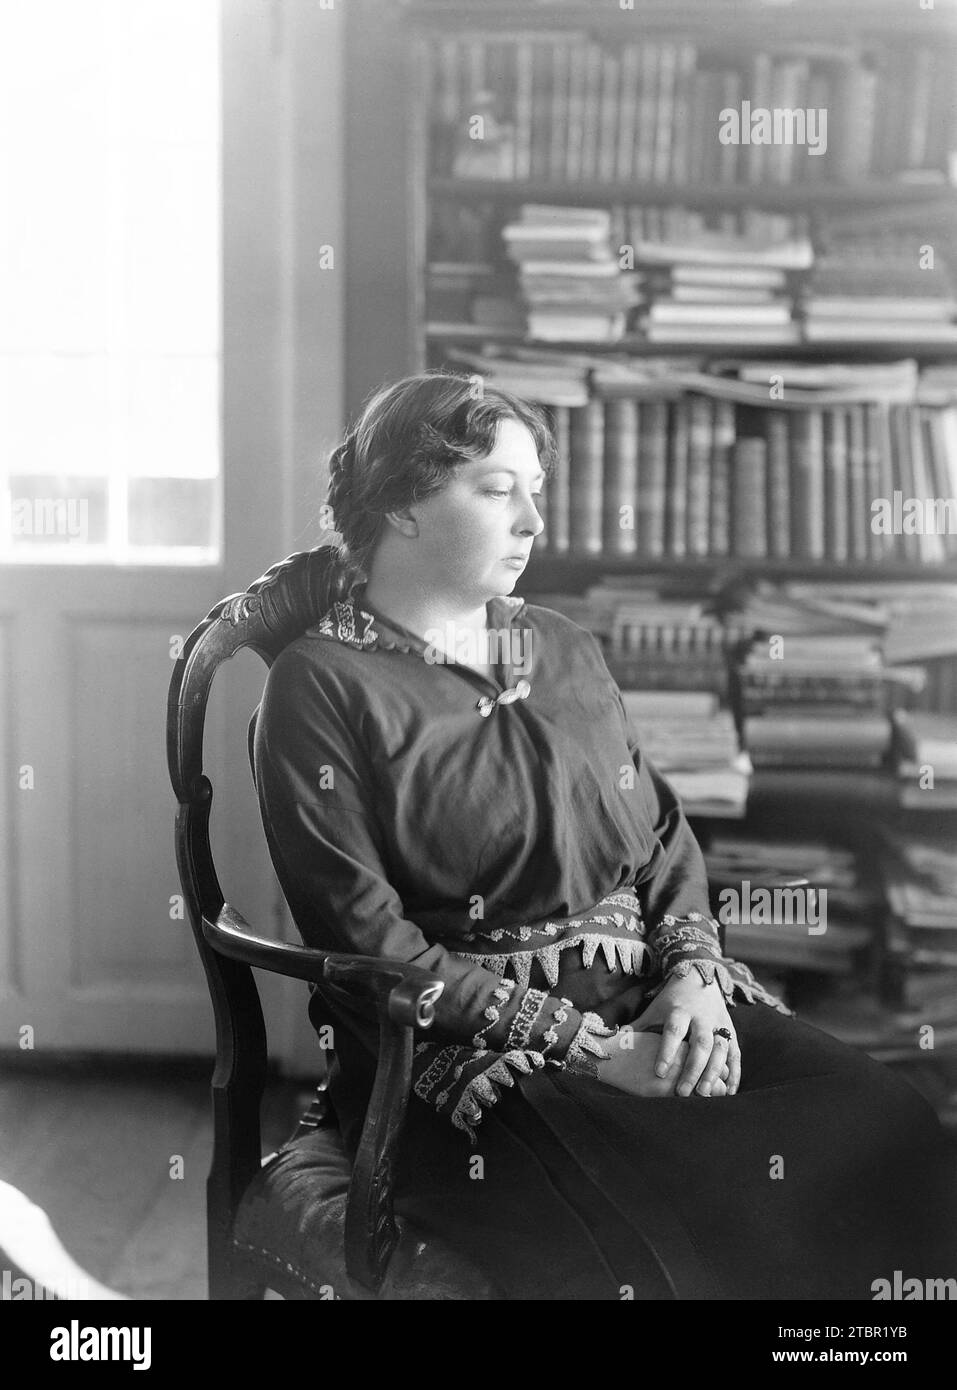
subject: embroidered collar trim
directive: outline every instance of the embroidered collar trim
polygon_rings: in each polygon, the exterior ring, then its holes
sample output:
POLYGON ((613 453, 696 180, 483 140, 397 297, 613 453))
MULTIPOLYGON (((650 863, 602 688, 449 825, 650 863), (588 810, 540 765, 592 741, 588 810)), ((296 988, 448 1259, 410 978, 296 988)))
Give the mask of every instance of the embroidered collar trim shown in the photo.
MULTIPOLYGON (((362 607, 353 594, 345 599, 335 602, 325 613, 314 630, 321 636, 342 642, 359 650, 395 650, 423 655, 430 646, 419 636, 385 618, 362 607)), ((499 605, 506 624, 511 625, 525 612, 526 601, 519 596, 499 595, 489 601, 490 617, 497 617, 495 605, 499 605)))

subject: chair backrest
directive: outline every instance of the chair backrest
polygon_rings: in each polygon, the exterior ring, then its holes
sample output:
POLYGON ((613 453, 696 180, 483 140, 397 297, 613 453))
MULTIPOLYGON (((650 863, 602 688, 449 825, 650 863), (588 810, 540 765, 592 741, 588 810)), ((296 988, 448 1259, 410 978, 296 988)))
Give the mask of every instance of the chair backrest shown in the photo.
POLYGON ((328 545, 297 553, 270 568, 245 591, 220 601, 191 633, 173 669, 167 704, 167 753, 170 776, 179 807, 175 831, 177 863, 190 920, 211 993, 216 1026, 217 1061, 213 1079, 214 1117, 214 1172, 219 1174, 218 1220, 226 1223, 233 1207, 261 1163, 259 1108, 266 1077, 267 1049, 263 1014, 251 967, 214 951, 203 935, 203 921, 216 922, 225 905, 211 853, 208 827, 214 788, 203 767, 203 734, 209 691, 218 667, 244 648, 252 648, 269 667, 282 649, 316 623, 343 591, 342 572, 333 564, 334 548, 328 545))

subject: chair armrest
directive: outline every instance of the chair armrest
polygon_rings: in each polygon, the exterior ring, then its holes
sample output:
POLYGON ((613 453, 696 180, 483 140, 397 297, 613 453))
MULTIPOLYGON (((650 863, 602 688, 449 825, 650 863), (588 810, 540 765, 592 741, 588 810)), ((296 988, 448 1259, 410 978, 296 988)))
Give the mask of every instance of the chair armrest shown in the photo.
POLYGON ((275 941, 255 935, 239 913, 225 904, 215 921, 202 918, 203 937, 215 951, 243 963, 373 1000, 379 1019, 379 1045, 375 1078, 350 1181, 344 1229, 345 1261, 349 1278, 377 1293, 399 1238, 393 1203, 394 1166, 410 1094, 414 1027, 428 1028, 434 1020, 434 1004, 444 990, 444 983, 420 968, 397 960, 329 952, 275 941))
POLYGON ((316 983, 327 983, 348 993, 385 1003, 389 1017, 394 1023, 408 1027, 429 1027, 434 1019, 434 1004, 444 990, 444 983, 421 968, 398 960, 330 952, 293 944, 277 942, 256 934, 236 910, 225 904, 215 922, 204 917, 202 926, 205 939, 219 953, 249 965, 288 977, 316 983))

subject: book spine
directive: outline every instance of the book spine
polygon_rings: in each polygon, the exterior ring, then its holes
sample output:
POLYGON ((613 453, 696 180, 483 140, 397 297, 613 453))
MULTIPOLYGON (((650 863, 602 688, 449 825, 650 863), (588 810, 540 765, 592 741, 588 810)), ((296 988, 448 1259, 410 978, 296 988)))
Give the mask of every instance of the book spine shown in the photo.
POLYGON ((634 159, 636 180, 640 183, 651 182, 654 174, 657 73, 660 45, 645 43, 641 50, 640 83, 638 97, 637 140, 634 159))
POLYGON ((745 149, 745 164, 748 184, 755 185, 762 183, 770 168, 770 151, 774 148, 771 144, 770 133, 763 129, 761 118, 756 123, 753 116, 758 112, 767 113, 774 104, 772 97, 772 59, 767 52, 756 52, 750 62, 747 96, 750 102, 751 121, 743 118, 741 136, 745 149))
POLYGON ((572 44, 569 54, 568 99, 566 114, 566 178, 569 183, 583 178, 584 131, 585 119, 588 46, 585 42, 572 44))
POLYGON ((687 552, 687 493, 689 434, 689 397, 681 397, 671 403, 668 443, 667 510, 667 554, 674 558, 683 558, 687 552))
POLYGON ((567 171, 567 149, 570 108, 569 75, 571 49, 567 41, 553 43, 551 51, 551 98, 549 124, 548 177, 555 182, 564 182, 567 171))
POLYGON ((833 131, 829 126, 827 155, 817 158, 827 158, 833 179, 846 184, 863 177, 864 143, 869 147, 871 133, 861 127, 866 117, 865 108, 868 96, 867 71, 859 61, 844 64, 836 75, 835 82, 837 98, 833 131))
POLYGON ((569 547, 571 452, 570 408, 566 406, 553 406, 551 410, 558 460, 554 474, 546 486, 548 515, 548 551, 552 554, 567 554, 569 547))
POLYGON ((913 51, 909 61, 908 102, 904 156, 904 167, 908 169, 921 169, 925 167, 932 115, 931 100, 934 54, 930 47, 923 45, 913 51))
POLYGON ((638 429, 638 405, 633 399, 623 398, 605 402, 604 436, 603 516, 602 537, 604 553, 624 555, 637 553, 636 517, 638 429))
MULTIPOLYGON (((773 107, 788 111, 795 111, 803 109, 807 72, 806 64, 790 60, 774 62, 772 69, 772 88, 774 95, 773 107)), ((796 161, 807 156, 809 148, 784 139, 768 148, 768 174, 772 182, 787 184, 794 180, 796 161)))
MULTIPOLYGON (((740 113, 742 93, 744 82, 742 74, 735 69, 729 68, 722 71, 719 111, 715 113, 714 138, 716 142, 720 116, 720 111, 730 109, 740 113)), ((745 181, 745 169, 743 156, 747 152, 742 144, 729 143, 720 146, 720 159, 719 163, 720 183, 730 185, 745 181)))
POLYGON ((597 156, 597 175, 602 182, 612 182, 616 176, 618 143, 618 131, 621 94, 621 61, 617 54, 605 51, 602 56, 600 109, 599 116, 599 138, 597 156))
POLYGON ((715 400, 714 404, 712 452, 711 459, 709 536, 710 553, 715 556, 726 556, 730 553, 731 537, 731 460, 736 434, 734 405, 728 400, 715 400))
POLYGON ((634 157, 636 144, 641 55, 639 47, 632 42, 625 46, 622 57, 621 78, 621 101, 616 162, 616 179, 625 184, 635 176, 634 157))
POLYGON ((743 437, 736 440, 733 456, 733 554, 741 558, 761 558, 767 556, 766 516, 767 512, 766 491, 767 449, 765 439, 756 437, 743 437))
POLYGON ((797 558, 820 560, 824 558, 824 461, 822 412, 814 407, 793 412, 789 417, 790 436, 792 515, 792 554, 797 558))
POLYGON ((847 408, 848 510, 848 549, 850 558, 865 562, 869 554, 868 534, 870 515, 867 493, 865 428, 864 407, 855 403, 847 408))
POLYGON ((550 136, 552 49, 553 43, 536 42, 533 46, 531 106, 530 151, 530 179, 545 180, 549 177, 550 165, 550 136))
POLYGON ((514 176, 517 181, 531 178, 532 142, 534 45, 529 40, 520 40, 515 46, 514 56, 515 72, 515 89, 513 110, 515 134, 514 176))
POLYGON ((670 172, 675 113, 675 88, 677 72, 678 50, 676 45, 667 42, 661 46, 659 55, 653 178, 657 183, 667 183, 670 172))
POLYGON ((684 44, 678 47, 674 91, 674 111, 670 174, 670 180, 677 184, 686 184, 689 174, 691 148, 694 82, 697 53, 694 45, 684 44))
POLYGON ((825 524, 825 552, 828 560, 845 561, 848 557, 848 480, 846 414, 841 408, 833 407, 826 411, 824 418, 825 524))
MULTIPOLYGON (((887 495, 893 501, 893 490, 900 490, 905 498, 914 496, 913 464, 910 447, 910 435, 907 405, 892 404, 890 410, 894 486, 887 495)), ((892 552, 897 558, 919 563, 920 555, 920 538, 904 526, 900 535, 896 533, 886 539, 891 540, 892 552)))
POLYGON ((711 71, 699 69, 693 75, 691 97, 688 180, 692 185, 717 181, 715 175, 719 148, 717 137, 717 120, 712 118, 717 111, 717 74, 711 71))
POLYGON ((925 457, 924 436, 919 407, 915 405, 905 406, 909 435, 910 453, 913 477, 913 497, 921 504, 922 524, 916 538, 920 562, 932 564, 940 563, 945 557, 942 538, 937 529, 938 522, 933 502, 933 488, 929 458, 925 457), (930 515, 924 503, 930 504, 930 515))
MULTIPOLYGON (((925 455, 928 460, 934 496, 957 507, 957 467, 952 466, 957 460, 951 461, 948 457, 948 438, 944 427, 945 411, 939 407, 920 407, 925 436, 925 455)), ((952 523, 941 539, 946 558, 957 556, 957 526, 952 523)))
POLYGON ((657 558, 665 555, 665 522, 667 466, 667 427, 668 417, 667 402, 661 399, 653 399, 643 403, 639 421, 638 490, 637 498, 639 551, 644 557, 657 558))
POLYGON ((690 556, 705 557, 709 554, 710 471, 713 436, 713 404, 709 397, 694 395, 690 397, 687 499, 687 551, 690 556))
POLYGON ((603 439, 603 403, 599 400, 592 400, 585 405, 570 408, 570 441, 571 463, 569 498, 570 502, 569 534, 571 554, 579 555, 600 554, 602 549, 602 483, 604 444, 603 439))
POLYGON ((586 48, 586 69, 582 121, 582 158, 580 176, 584 181, 595 180, 598 175, 598 155, 601 95, 602 48, 598 42, 590 42, 586 48))
POLYGON ((890 556, 893 548, 893 538, 885 535, 877 528, 873 504, 879 499, 883 498, 890 502, 893 490, 892 459, 889 406, 880 402, 865 403, 865 467, 868 513, 868 533, 869 559, 878 560, 890 556))
POLYGON ((788 418, 781 409, 769 408, 765 413, 767 461, 767 519, 768 553, 773 558, 785 559, 790 556, 790 520, 791 510, 788 418))
MULTIPOLYGON (((807 86, 807 107, 817 112, 830 110, 830 91, 827 79, 823 74, 812 69, 809 75, 807 86)), ((829 167, 828 163, 829 155, 825 154, 804 159, 797 166, 798 182, 814 185, 827 181, 829 167)), ((831 136, 828 131, 829 145, 831 136)))

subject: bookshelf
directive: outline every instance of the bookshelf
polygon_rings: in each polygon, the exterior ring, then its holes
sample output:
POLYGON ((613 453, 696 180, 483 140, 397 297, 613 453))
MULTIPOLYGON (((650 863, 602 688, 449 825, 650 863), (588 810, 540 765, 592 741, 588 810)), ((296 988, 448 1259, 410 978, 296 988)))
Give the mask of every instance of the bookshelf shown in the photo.
MULTIPOLYGON (((606 339, 535 335, 529 325, 469 320, 469 313, 435 313, 434 270, 447 257, 491 267, 493 280, 513 271, 513 281, 482 299, 519 298, 522 285, 502 248, 503 229, 527 207, 613 210, 612 244, 633 235, 635 209, 674 209, 727 225, 762 216, 801 222, 817 257, 842 224, 926 238, 957 265, 957 5, 945 0, 926 10, 890 0, 771 3, 765 0, 589 5, 558 0, 484 4, 415 0, 404 6, 411 101, 408 145, 409 331, 412 366, 464 366, 463 353, 513 350, 653 362, 674 356, 864 366, 910 359, 920 370, 957 364, 957 311, 928 334, 916 320, 889 332, 843 319, 801 320, 797 308, 786 332, 695 332, 692 326, 671 337, 668 325, 682 307, 652 303, 636 331, 634 318, 606 339), (820 161, 798 148, 722 146, 714 134, 715 104, 731 95, 750 100, 755 83, 772 109, 776 98, 827 100, 832 135, 820 161), (511 141, 505 165, 492 177, 460 164, 464 128, 476 106, 500 116, 511 141)), ((525 576, 526 589, 580 588, 602 572, 693 571, 736 577, 920 578, 931 568, 941 579, 957 579, 957 557, 951 549, 902 540, 895 551, 868 554, 839 538, 832 551, 777 553, 771 536, 739 553, 726 538, 703 548, 610 546, 595 534, 548 542, 549 530, 525 576)), ((930 458, 907 457, 913 485, 930 478, 930 458)), ((780 293, 800 293, 801 275, 788 271, 780 293)))
MULTIPOLYGON (((560 518, 546 495, 546 538, 522 579, 523 594, 586 596, 595 588, 658 578, 672 594, 726 595, 765 582, 957 584, 957 537, 932 542, 912 537, 874 546, 850 514, 881 486, 905 484, 957 488, 957 456, 945 459, 934 409, 957 409, 957 289, 935 290, 945 304, 929 307, 900 261, 928 242, 957 278, 957 2, 937 0, 932 10, 887 0, 635 0, 633 5, 416 0, 401 7, 408 91, 405 238, 408 366, 483 371, 520 358, 564 375, 574 406, 543 397, 565 451, 570 491, 560 518), (694 465, 692 437, 700 393, 665 390, 669 488, 675 435, 685 431, 678 499, 667 493, 651 549, 642 528, 627 545, 607 532, 609 467, 637 493, 641 514, 639 424, 655 383, 636 387, 628 438, 638 460, 620 475, 622 446, 608 432, 629 392, 600 369, 624 361, 643 371, 668 362, 732 376, 741 364, 797 364, 822 371, 835 364, 876 376, 839 406, 808 394, 790 411, 734 397, 735 436, 724 532, 702 516, 695 489, 716 487, 714 438, 694 465), (608 336, 562 335, 554 319, 546 336, 533 334, 534 280, 548 272, 511 253, 524 220, 547 226, 546 214, 567 233, 595 214, 607 215, 610 253, 635 246, 635 298, 609 313, 608 336), (709 236, 808 243, 814 263, 783 262, 772 288, 742 294, 753 330, 697 332, 683 309, 679 274, 636 252, 639 245, 694 243, 709 236), (714 117, 754 95, 771 108, 828 110, 831 142, 823 158, 740 138, 730 149, 714 138, 714 117), (892 329, 846 307, 842 320, 826 297, 861 291, 862 266, 900 271, 892 329), (586 359, 587 404, 604 410, 603 458, 572 455, 576 359, 586 359), (796 440, 807 408, 824 443, 814 482, 816 513, 794 487, 796 440), (473 160, 462 130, 479 107, 495 139, 473 160), (881 406, 882 454, 862 464, 865 412, 881 406), (914 373, 914 398, 885 396, 887 372, 906 362, 914 373), (784 431, 791 485, 776 493, 771 459, 784 431), (791 304, 788 336, 760 330, 776 313, 763 304, 791 304), (524 299, 527 322, 509 322, 508 303, 524 299), (934 372, 945 396, 920 394, 934 372), (584 529, 567 518, 577 506, 591 517, 584 529), (601 506, 587 489, 604 488, 601 506), (672 321, 687 331, 667 337, 672 321)), ((756 769, 741 829, 801 838, 817 828, 860 849, 865 874, 881 867, 870 827, 916 827, 940 816, 957 830, 955 790, 920 810, 904 809, 894 768, 882 766, 756 769)), ((905 1059, 914 1053, 898 1014, 907 1001, 908 966, 898 921, 888 909, 875 917, 876 958, 863 1020, 844 1031, 878 1055, 905 1059)), ((931 707, 957 710, 957 642, 933 663, 931 707)), ((731 301, 714 276, 688 274, 703 303, 731 301)), ((692 817, 705 845, 721 819, 692 817)), ((512 389, 536 399, 532 380, 512 389)))

